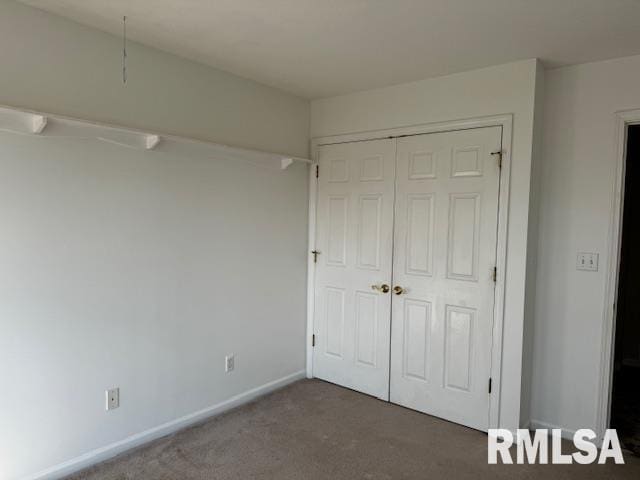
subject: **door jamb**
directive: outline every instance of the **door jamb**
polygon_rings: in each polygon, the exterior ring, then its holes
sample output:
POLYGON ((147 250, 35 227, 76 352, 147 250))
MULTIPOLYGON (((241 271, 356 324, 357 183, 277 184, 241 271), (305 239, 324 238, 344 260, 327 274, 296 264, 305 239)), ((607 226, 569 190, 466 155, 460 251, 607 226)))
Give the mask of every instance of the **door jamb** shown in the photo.
MULTIPOLYGON (((507 238, 508 226, 510 173, 511 167, 513 114, 500 115, 474 118, 355 133, 314 138, 311 142, 311 151, 313 162, 310 171, 309 208, 309 252, 315 249, 317 191, 317 180, 315 175, 318 158, 319 147, 323 145, 371 140, 409 135, 416 135, 487 127, 498 126, 502 127, 502 163, 499 184, 499 204, 496 266, 497 270, 494 306, 493 332, 491 354, 491 364, 492 392, 489 402, 489 428, 499 428, 501 390, 501 382, 506 272, 507 238)), ((312 336, 314 332, 315 266, 310 252, 308 257, 307 298, 307 329, 306 370, 308 379, 313 377, 313 363, 312 336)))
POLYGON ((615 120, 616 138, 614 187, 611 205, 611 215, 608 239, 608 249, 609 253, 606 271, 607 275, 603 316, 601 357, 599 381, 600 385, 597 418, 598 440, 602 441, 604 434, 610 423, 612 384, 612 369, 614 354, 616 308, 618 288, 620 253, 622 237, 622 220, 624 197, 628 125, 640 124, 640 109, 615 112, 615 120))
POLYGON ((306 333, 306 375, 309 379, 313 378, 313 336, 314 332, 313 323, 315 308, 315 265, 314 256, 311 252, 316 249, 316 221, 318 185, 318 180, 316 173, 318 166, 318 149, 312 145, 312 163, 309 170, 309 182, 308 231, 307 280, 307 309, 306 318, 307 322, 306 333))

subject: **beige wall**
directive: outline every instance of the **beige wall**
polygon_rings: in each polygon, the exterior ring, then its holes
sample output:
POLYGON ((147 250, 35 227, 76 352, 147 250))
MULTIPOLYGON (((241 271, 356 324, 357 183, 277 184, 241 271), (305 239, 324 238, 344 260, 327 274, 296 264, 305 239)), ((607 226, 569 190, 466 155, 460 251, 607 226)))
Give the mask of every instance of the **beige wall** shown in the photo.
POLYGON ((131 42, 128 51, 128 81, 125 87, 122 83, 122 40, 70 21, 8 0, 0 0, 0 104, 190 137, 233 145, 305 157, 308 153, 309 102, 305 100, 230 74, 201 65, 131 42))
POLYGON ((541 67, 535 59, 384 88, 313 101, 311 107, 311 137, 317 137, 382 129, 509 113, 514 116, 509 224, 503 360, 502 369, 502 403, 500 411, 500 426, 514 429, 529 420, 520 416, 520 397, 522 368, 525 285, 530 178, 532 155, 534 110, 536 83, 541 74, 541 67))
POLYGON ((0 375, 4 395, 0 395, 0 479, 25 479, 38 472, 54 472, 36 478, 52 478, 184 425, 183 418, 206 412, 234 397, 296 374, 303 376, 305 353, 305 291, 307 248, 307 166, 296 162, 284 171, 259 167, 242 161, 141 151, 91 139, 28 136, 0 132, 0 301, 0 375), (122 404, 116 411, 104 411, 105 389, 119 386, 122 404), (224 358, 235 353, 235 372, 224 372, 224 358))
MULTIPOLYGON (((284 171, 260 167, 235 159, 130 149, 92 139, 18 135, 0 131, 0 362, 0 479, 55 478, 183 426, 303 374, 305 349, 305 294, 307 250, 308 166, 297 162, 284 171), (121 407, 105 412, 105 388, 121 388, 121 407), (232 374, 224 373, 224 357, 234 352, 237 366, 232 374)), ((129 47, 129 83, 121 83, 121 40, 28 7, 2 0, 0 9, 0 104, 300 156, 308 156, 309 101, 136 44, 129 47)))
POLYGON ((612 212, 616 155, 615 111, 640 108, 640 56, 554 69, 546 73, 543 145, 540 191, 537 275, 535 310, 531 417, 534 424, 558 426, 570 431, 582 428, 596 428, 603 334, 605 281, 610 264, 609 253, 609 230, 612 212), (577 252, 595 252, 600 254, 600 267, 598 272, 577 271, 575 267, 577 252))

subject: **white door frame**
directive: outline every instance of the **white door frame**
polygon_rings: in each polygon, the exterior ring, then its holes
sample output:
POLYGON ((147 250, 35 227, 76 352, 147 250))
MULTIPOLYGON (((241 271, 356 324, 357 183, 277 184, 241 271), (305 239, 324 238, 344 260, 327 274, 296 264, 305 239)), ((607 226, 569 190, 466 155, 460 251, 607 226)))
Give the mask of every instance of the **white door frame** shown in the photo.
MULTIPOLYGON (((513 114, 500 115, 442 122, 372 131, 314 138, 311 142, 311 156, 313 163, 310 170, 309 197, 309 251, 315 250, 317 187, 316 171, 319 147, 323 145, 423 134, 496 126, 502 126, 502 167, 500 173, 500 184, 497 247, 497 273, 494 304, 494 318, 491 365, 492 391, 489 404, 489 428, 499 428, 500 408, 502 351, 505 294, 506 265, 510 175, 512 144, 512 136, 513 114)), ((307 357, 306 370, 308 379, 313 377, 313 362, 312 339, 314 328, 315 265, 313 261, 313 255, 308 255, 307 295, 307 357)))
POLYGON ((605 288, 605 297, 603 317, 602 342, 600 372, 600 387, 598 407, 597 428, 600 442, 609 425, 611 409, 612 377, 612 369, 614 353, 616 310, 621 242, 622 238, 622 218, 623 212, 626 163, 626 154, 628 125, 640 124, 640 109, 615 112, 616 132, 616 148, 615 152, 616 164, 613 195, 611 207, 611 218, 608 239, 608 249, 607 278, 605 288))

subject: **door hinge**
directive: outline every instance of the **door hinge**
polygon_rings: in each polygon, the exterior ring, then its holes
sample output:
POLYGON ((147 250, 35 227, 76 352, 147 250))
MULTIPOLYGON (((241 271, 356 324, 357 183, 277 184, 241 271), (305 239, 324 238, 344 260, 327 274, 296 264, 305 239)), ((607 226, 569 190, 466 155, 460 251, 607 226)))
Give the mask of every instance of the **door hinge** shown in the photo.
POLYGON ((312 347, 315 347, 316 342, 316 338, 315 334, 312 334, 312 347))
POLYGON ((497 267, 493 267, 493 268, 492 272, 491 277, 494 283, 497 281, 497 267))
POLYGON ((488 393, 491 394, 492 392, 492 378, 489 378, 488 385, 488 393))
POLYGON ((319 178, 319 165, 316 165, 316 178, 319 178))
POLYGON ((503 154, 502 150, 497 150, 499 151, 491 152, 491 155, 496 156, 497 156, 498 166, 500 169, 502 166, 502 160, 503 154))
POLYGON ((321 252, 317 250, 312 250, 311 252, 313 255, 314 256, 313 261, 315 263, 317 263, 317 257, 321 252))

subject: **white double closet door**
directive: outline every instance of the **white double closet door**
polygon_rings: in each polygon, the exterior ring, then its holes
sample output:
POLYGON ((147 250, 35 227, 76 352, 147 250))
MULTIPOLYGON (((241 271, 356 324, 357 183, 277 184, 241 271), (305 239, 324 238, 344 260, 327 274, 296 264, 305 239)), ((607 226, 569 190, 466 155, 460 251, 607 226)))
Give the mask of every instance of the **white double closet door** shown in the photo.
POLYGON ((481 430, 488 430, 490 374, 494 302, 499 183, 500 166, 494 152, 501 150, 501 126, 320 146, 316 237, 317 260, 315 294, 313 373, 316 377, 405 406, 481 430))

